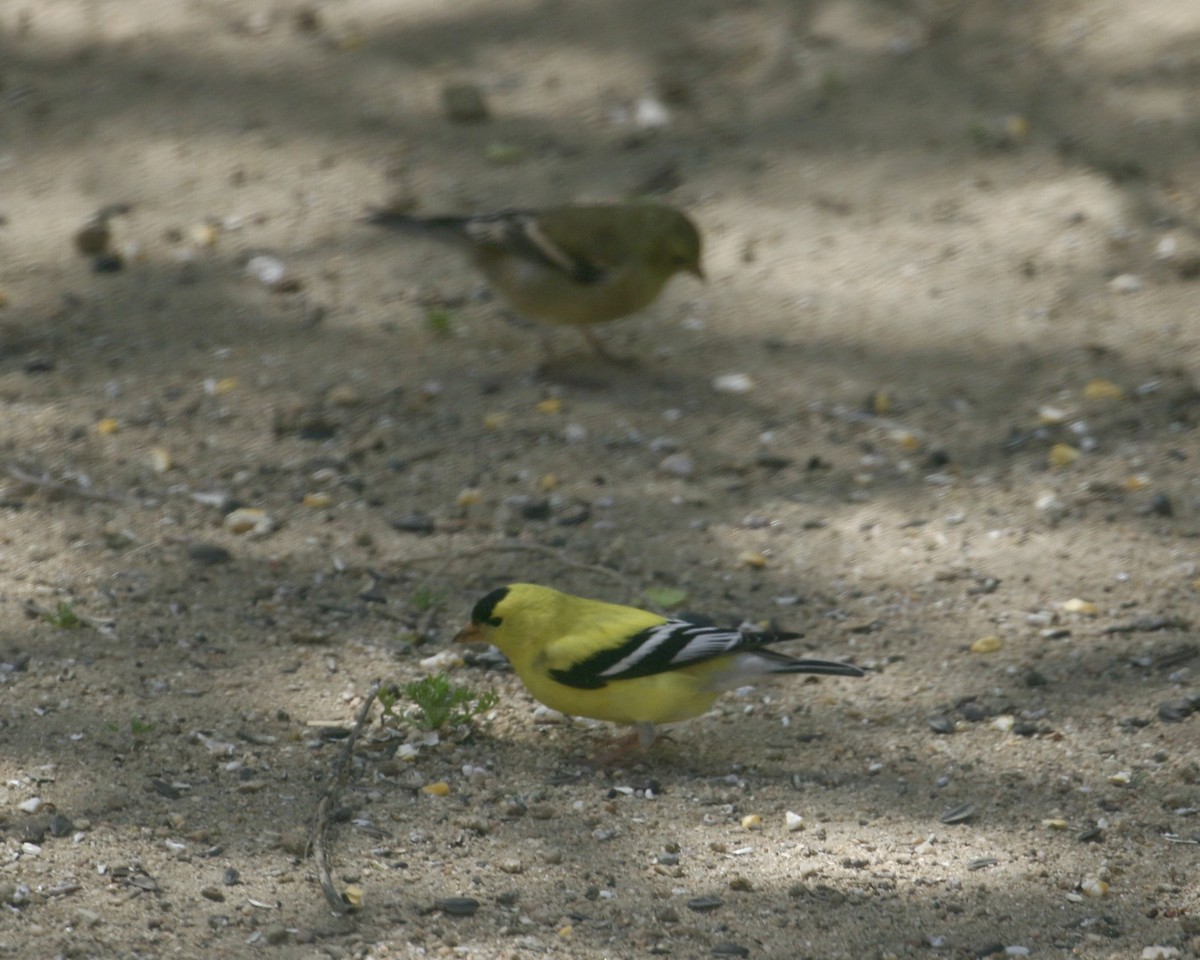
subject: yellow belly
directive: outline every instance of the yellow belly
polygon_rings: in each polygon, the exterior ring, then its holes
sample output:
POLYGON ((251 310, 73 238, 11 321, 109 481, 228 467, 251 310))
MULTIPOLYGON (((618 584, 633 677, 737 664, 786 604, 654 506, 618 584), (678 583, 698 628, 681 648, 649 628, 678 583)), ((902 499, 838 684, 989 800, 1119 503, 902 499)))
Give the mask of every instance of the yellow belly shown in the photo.
POLYGON ((568 715, 581 716, 623 724, 650 723, 654 724, 674 722, 697 716, 705 712, 719 695, 719 691, 706 689, 702 678, 687 671, 673 671, 668 673, 614 682, 595 690, 583 690, 562 686, 541 673, 520 676, 529 692, 543 704, 568 715))

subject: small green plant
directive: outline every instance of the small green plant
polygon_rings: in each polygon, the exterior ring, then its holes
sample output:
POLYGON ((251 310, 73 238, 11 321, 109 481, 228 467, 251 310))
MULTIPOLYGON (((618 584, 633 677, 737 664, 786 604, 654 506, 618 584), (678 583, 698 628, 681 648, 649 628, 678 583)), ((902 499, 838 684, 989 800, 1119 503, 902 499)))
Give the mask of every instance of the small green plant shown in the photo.
POLYGON ((47 611, 43 616, 46 621, 52 625, 61 629, 73 629, 82 626, 83 622, 74 611, 73 606, 69 601, 59 601, 54 612, 47 611))
POLYGON ((130 720, 130 731, 133 737, 141 739, 153 732, 155 728, 155 724, 135 717, 130 720))
POLYGON ((449 310, 442 308, 431 308, 426 312, 425 319, 426 328, 435 336, 441 338, 446 338, 451 336, 453 332, 452 323, 454 314, 449 310))
POLYGON ((480 694, 467 687, 452 684, 445 673, 438 673, 419 680, 410 682, 399 688, 382 688, 378 694, 386 715, 396 715, 394 708, 402 696, 412 701, 416 708, 413 714, 401 714, 406 720, 425 730, 439 730, 446 726, 458 726, 470 723, 474 718, 495 706, 499 699, 491 692, 480 694))
POLYGON ((416 589, 410 598, 410 602, 415 609, 419 612, 427 612, 435 607, 440 605, 444 599, 444 595, 423 587, 416 589))

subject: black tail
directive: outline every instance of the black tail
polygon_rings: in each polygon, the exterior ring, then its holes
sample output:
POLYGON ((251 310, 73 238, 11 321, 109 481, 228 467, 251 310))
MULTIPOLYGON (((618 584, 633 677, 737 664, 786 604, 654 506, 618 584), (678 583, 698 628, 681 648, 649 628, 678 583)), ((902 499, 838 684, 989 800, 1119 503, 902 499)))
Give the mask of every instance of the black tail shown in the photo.
POLYGON ((423 235, 451 243, 468 241, 464 225, 468 218, 450 216, 426 218, 411 216, 391 209, 368 209, 364 218, 364 222, 389 229, 416 235, 423 235))
POLYGON ((770 650, 759 649, 754 651, 755 655, 772 661, 771 673, 803 673, 834 676, 857 677, 865 677, 865 671, 851 664, 828 660, 809 658, 795 658, 770 650))

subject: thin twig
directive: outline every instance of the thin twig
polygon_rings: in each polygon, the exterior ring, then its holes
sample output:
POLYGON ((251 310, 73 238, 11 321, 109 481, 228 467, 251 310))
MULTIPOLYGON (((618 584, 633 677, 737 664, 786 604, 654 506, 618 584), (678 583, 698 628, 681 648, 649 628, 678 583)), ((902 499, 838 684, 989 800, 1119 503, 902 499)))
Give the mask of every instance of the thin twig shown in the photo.
POLYGON ((332 909, 339 914, 350 912, 353 908, 336 888, 330 873, 327 834, 330 824, 330 816, 341 789, 349 778, 354 747, 380 688, 379 682, 375 682, 361 707, 351 732, 335 764, 330 783, 318 802, 313 833, 310 845, 317 868, 320 885, 325 896, 332 909))
POLYGON ((128 499, 117 495, 91 490, 78 484, 72 484, 54 480, 44 473, 36 474, 14 463, 9 463, 4 465, 4 471, 16 480, 42 490, 104 502, 121 503, 129 503, 128 499))
POLYGON ((81 626, 89 627, 104 633, 108 633, 114 630, 116 625, 115 619, 94 617, 79 612, 70 607, 65 611, 61 608, 57 610, 52 610, 31 599, 26 599, 23 603, 23 607, 27 615, 41 619, 54 624, 63 625, 62 620, 72 618, 81 626))
POLYGON ((561 550, 541 544, 515 540, 500 540, 486 543, 462 550, 400 558, 394 562, 399 565, 407 565, 439 561, 447 568, 456 561, 494 552, 526 552, 537 553, 552 559, 564 567, 604 576, 617 582, 628 590, 633 590, 633 586, 627 578, 617 570, 597 564, 590 564, 573 558, 561 550))
POLYGON ((816 414, 845 423, 872 427, 894 433, 907 433, 919 439, 925 439, 925 432, 917 428, 895 419, 848 407, 841 404, 828 405, 819 401, 809 405, 809 410, 816 414))

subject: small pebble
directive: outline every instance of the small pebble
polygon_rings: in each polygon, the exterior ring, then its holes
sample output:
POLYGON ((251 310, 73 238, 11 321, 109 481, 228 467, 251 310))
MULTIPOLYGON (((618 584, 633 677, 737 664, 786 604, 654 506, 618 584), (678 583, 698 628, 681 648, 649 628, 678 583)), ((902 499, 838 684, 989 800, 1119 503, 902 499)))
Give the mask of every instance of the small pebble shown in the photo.
POLYGON ((1126 273, 1115 276, 1109 283, 1109 288, 1116 293, 1128 294, 1138 292, 1143 289, 1143 283, 1140 277, 1134 274, 1126 273))
POLYGON ((1158 706, 1158 715, 1161 720, 1172 723, 1181 722, 1188 718, 1196 709, 1188 699, 1180 699, 1164 702, 1158 706))
POLYGON ((695 474, 695 464, 692 457, 684 453, 676 453, 668 456, 659 463, 658 468, 661 472, 687 479, 695 474))
POLYGON ((691 910, 695 912, 710 912, 720 908, 724 905, 724 901, 718 897, 712 896, 702 896, 688 900, 686 906, 691 910))
POLYGON ((442 91, 442 103, 444 115, 453 123, 468 124, 480 123, 489 120, 490 112, 483 90, 477 85, 472 83, 458 83, 445 86, 442 91))
POLYGON ((802 830, 804 826, 804 819, 801 815, 788 810, 785 814, 785 821, 787 832, 796 832, 802 830))

